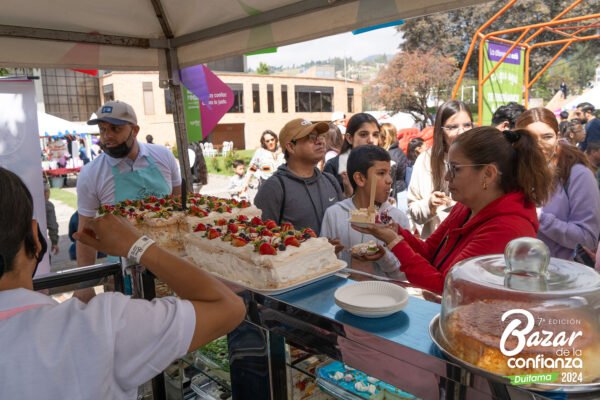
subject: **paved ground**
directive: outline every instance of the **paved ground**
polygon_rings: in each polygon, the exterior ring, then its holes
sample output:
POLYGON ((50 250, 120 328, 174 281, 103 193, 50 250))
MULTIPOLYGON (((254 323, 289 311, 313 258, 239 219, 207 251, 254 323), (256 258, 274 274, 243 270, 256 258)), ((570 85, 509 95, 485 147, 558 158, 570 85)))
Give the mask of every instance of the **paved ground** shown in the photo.
MULTIPOLYGON (((75 261, 70 261, 68 249, 71 243, 68 237, 68 224, 71 217, 76 210, 66 204, 55 199, 49 199, 54 203, 56 212, 57 219, 59 226, 59 254, 52 256, 51 271, 56 271, 68 269, 76 266, 75 261)), ((201 188, 200 193, 210 195, 228 197, 227 187, 229 186, 229 177, 220 175, 209 174, 208 184, 201 188)), ((76 194, 76 189, 73 187, 62 188, 76 194)))

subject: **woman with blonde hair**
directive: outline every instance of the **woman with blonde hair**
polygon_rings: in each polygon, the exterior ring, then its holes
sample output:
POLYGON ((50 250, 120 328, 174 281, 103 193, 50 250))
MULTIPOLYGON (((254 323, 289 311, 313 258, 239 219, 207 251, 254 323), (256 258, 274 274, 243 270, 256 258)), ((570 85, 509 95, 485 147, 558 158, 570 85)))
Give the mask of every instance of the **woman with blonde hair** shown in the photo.
POLYGON ((381 131, 382 137, 379 143, 380 147, 384 148, 385 150, 389 150, 393 143, 397 142, 397 130, 395 126, 391 123, 382 123, 381 126, 381 131))
POLYGON ((573 260, 576 248, 578 244, 591 249, 595 249, 598 243, 598 238, 600 234, 600 194, 592 168, 584 153, 572 145, 558 140, 559 126, 553 113, 548 109, 540 107, 530 109, 523 113, 516 121, 516 127, 526 129, 535 135, 553 174, 552 195, 539 214, 540 226, 537 237, 549 246, 552 257, 573 260))

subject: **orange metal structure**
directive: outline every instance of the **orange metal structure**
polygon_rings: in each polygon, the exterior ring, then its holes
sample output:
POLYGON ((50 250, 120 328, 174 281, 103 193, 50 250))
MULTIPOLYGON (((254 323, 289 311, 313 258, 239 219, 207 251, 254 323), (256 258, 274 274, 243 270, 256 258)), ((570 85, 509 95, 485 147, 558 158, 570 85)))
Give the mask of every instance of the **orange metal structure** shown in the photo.
POLYGON ((452 99, 456 97, 475 47, 479 44, 478 63, 478 106, 479 124, 482 123, 483 100, 482 91, 484 84, 517 46, 525 49, 524 82, 524 106, 528 106, 529 92, 532 86, 548 69, 572 43, 596 39, 600 39, 600 34, 589 34, 583 37, 583 33, 600 27, 600 13, 562 19, 567 13, 579 5, 583 0, 576 0, 567 7, 551 20, 546 22, 501 30, 484 34, 485 30, 494 22, 509 10, 518 0, 509 0, 507 4, 477 30, 474 35, 458 79, 452 93, 452 99), (495 41, 511 45, 509 49, 486 76, 483 76, 484 43, 487 41, 495 41), (537 48, 555 45, 563 45, 558 51, 534 77, 530 80, 530 59, 531 51, 537 48), (535 38, 544 31, 551 32, 561 37, 561 39, 532 43, 535 38), (521 33, 515 40, 509 39, 502 36, 521 33))

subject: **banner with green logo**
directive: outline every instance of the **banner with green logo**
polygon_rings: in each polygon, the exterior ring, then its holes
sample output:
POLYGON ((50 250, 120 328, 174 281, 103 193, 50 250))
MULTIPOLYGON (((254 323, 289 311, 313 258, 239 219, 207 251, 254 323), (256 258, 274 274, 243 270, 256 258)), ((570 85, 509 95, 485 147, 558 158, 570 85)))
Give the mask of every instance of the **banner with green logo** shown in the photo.
MULTIPOLYGON (((490 125, 493 114, 497 108, 510 102, 523 103, 524 58, 524 49, 516 47, 483 85, 481 96, 483 101, 482 121, 483 125, 490 125)), ((488 41, 484 45, 483 70, 483 77, 487 75, 510 48, 510 45, 488 41)))
POLYGON ((184 114, 188 141, 190 143, 200 141, 203 139, 202 132, 202 127, 200 111, 200 104, 197 96, 196 96, 182 85, 181 86, 182 90, 184 114))

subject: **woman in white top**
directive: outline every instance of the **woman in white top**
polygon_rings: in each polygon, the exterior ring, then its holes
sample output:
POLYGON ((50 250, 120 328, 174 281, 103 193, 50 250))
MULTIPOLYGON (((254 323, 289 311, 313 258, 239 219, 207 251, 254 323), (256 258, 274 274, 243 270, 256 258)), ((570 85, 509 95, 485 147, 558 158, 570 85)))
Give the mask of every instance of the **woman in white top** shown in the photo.
POLYGON ((272 130, 265 130, 262 134, 260 140, 261 148, 257 149, 249 165, 248 171, 246 175, 246 182, 244 190, 241 192, 245 192, 249 185, 250 181, 254 176, 258 181, 257 189, 265 181, 272 176, 279 166, 286 162, 285 161, 283 153, 279 147, 277 135, 272 130))
POLYGON ((150 240, 145 239, 123 218, 109 215, 89 221, 82 233, 75 238, 103 252, 121 256, 134 256, 153 273, 178 293, 179 298, 169 297, 149 301, 129 298, 119 293, 104 293, 94 297, 87 305, 74 298, 59 304, 49 296, 33 291, 32 278, 47 249, 46 243, 33 216, 33 201, 29 190, 15 174, 0 167, 0 340, 3 344, 0 360, 0 399, 135 399, 138 387, 168 366, 173 360, 234 329, 244 319, 245 307, 240 298, 217 280, 190 263, 160 248, 150 240))
POLYGON ((438 108, 434 125, 433 144, 432 148, 420 154, 413 167, 408 193, 408 213, 413 223, 422 226, 420 234, 422 239, 427 238, 437 227, 448 214, 445 210, 453 204, 448 194, 447 183, 444 179, 445 171, 445 163, 450 145, 457 136, 473 127, 471 112, 466 104, 457 100, 452 100, 443 104, 438 108))

